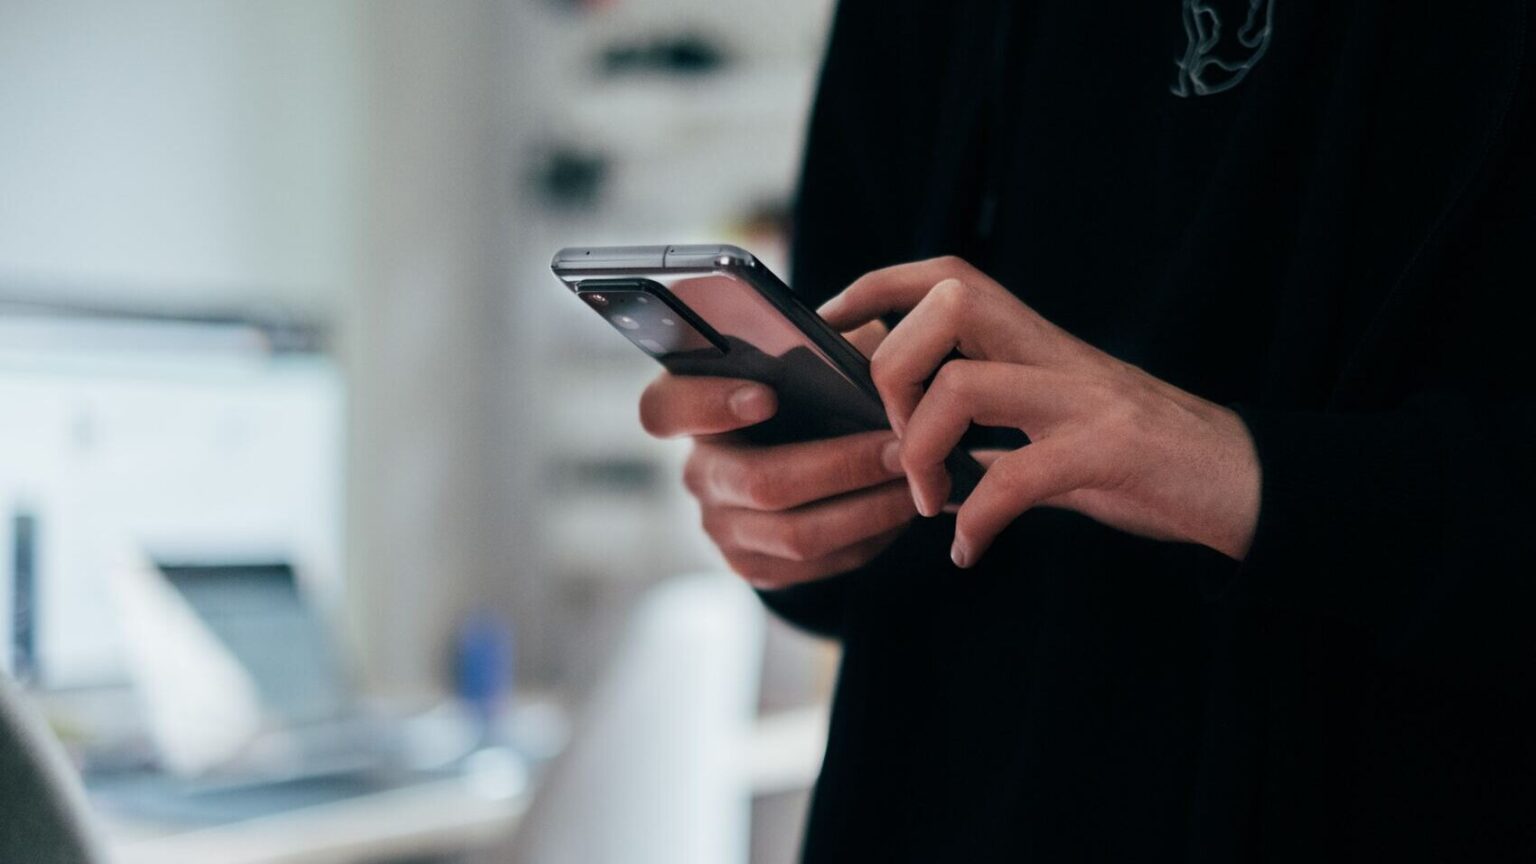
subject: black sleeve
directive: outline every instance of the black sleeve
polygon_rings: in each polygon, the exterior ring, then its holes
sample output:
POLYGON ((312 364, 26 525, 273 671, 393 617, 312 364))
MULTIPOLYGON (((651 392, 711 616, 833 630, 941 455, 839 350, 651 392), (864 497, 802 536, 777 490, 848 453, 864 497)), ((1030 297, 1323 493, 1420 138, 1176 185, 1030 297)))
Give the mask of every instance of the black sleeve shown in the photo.
POLYGON ((1249 553, 1219 595, 1318 612, 1354 622, 1386 658, 1467 683, 1529 690, 1536 665, 1536 360, 1528 295, 1536 272, 1536 187, 1530 118, 1515 127, 1507 155, 1489 175, 1485 190, 1427 277, 1422 326, 1404 344, 1399 370, 1422 364, 1431 371, 1414 376, 1423 382, 1387 410, 1364 413, 1286 411, 1243 402, 1233 404, 1253 436, 1261 466, 1262 492, 1256 532, 1249 553))
MULTIPOLYGON (((895 16, 883 14, 879 3, 868 0, 841 0, 836 11, 812 111, 793 218, 791 287, 815 307, 867 271, 902 260, 911 231, 897 215, 911 205, 894 185, 883 181, 888 169, 892 136, 881 134, 881 120, 892 116, 884 102, 893 96, 889 73, 894 59, 886 54, 886 45, 901 44, 887 35, 895 16)), ((840 636, 847 592, 858 574, 845 574, 802 586, 758 593, 771 609, 797 626, 828 636, 840 636)), ((863 569, 880 566, 878 560, 863 569)))

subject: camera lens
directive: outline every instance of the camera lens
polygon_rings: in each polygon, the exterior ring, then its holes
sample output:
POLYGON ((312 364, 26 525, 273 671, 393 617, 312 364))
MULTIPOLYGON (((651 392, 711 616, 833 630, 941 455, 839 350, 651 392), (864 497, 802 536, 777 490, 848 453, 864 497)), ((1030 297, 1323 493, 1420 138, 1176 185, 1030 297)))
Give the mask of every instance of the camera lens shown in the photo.
POLYGON ((621 314, 613 316, 612 320, 619 326, 628 330, 636 330, 641 326, 640 322, 628 315, 621 314))
POLYGON ((589 294, 587 295, 588 300, 592 305, 600 307, 608 305, 608 301, 607 297, 601 294, 589 294))

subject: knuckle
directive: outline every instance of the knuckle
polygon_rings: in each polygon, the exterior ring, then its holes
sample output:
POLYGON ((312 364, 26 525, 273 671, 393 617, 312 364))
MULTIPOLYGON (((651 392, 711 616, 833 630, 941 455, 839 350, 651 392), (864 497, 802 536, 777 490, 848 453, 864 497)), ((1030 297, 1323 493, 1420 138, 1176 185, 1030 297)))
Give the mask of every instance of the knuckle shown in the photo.
POLYGON ((794 574, 783 565, 754 556, 727 556, 726 562, 730 569, 751 587, 757 590, 774 590, 786 587, 795 581, 794 574))
POLYGON ((1132 380, 1124 374, 1116 374, 1097 379, 1097 387, 1101 397, 1108 402, 1124 407, 1130 407, 1135 401, 1138 389, 1132 380))
POLYGON ((933 381, 932 388, 950 396, 962 398, 969 394, 975 378, 975 370, 970 362, 955 360, 944 363, 939 369, 933 381))
POLYGON ((1105 366, 1108 374, 1121 383, 1128 385, 1143 373, 1139 367, 1111 355, 1105 355, 1100 358, 1100 362, 1105 366))
POLYGON ((971 301, 972 289, 967 281, 951 277, 937 284, 928 295, 932 302, 937 304, 947 317, 953 318, 963 314, 971 301))
POLYGON ((773 569, 768 569, 761 574, 747 579, 747 584, 755 590, 764 591, 776 591, 791 586, 796 581, 791 574, 787 574, 773 569))
POLYGON ((942 269, 952 272, 964 272, 970 269, 969 262, 957 255, 951 254, 946 254, 933 259, 933 263, 942 269))
POLYGON ((724 513, 717 508, 709 507, 702 507, 700 515, 700 526, 708 537, 719 547, 724 547, 727 534, 724 513))
POLYGON ((1097 450, 1101 453, 1123 454, 1134 448, 1139 432, 1145 426, 1142 412, 1132 406, 1122 406, 1113 410, 1101 418, 1096 437, 1101 443, 1097 450))
POLYGON ((778 556, 790 561, 800 561, 804 559, 799 547, 801 539, 798 529, 791 523, 783 520, 772 529, 772 546, 776 551, 778 556))
POLYGON ((682 483, 685 489, 696 499, 704 499, 707 486, 705 480, 709 458, 703 448, 695 446, 685 461, 682 473, 682 483))
POLYGON ((1097 425, 1100 434, 1111 444, 1126 444, 1150 423, 1149 412, 1128 388, 1116 382, 1108 382, 1100 386, 1101 409, 1097 412, 1097 425))
POLYGON ((1068 378, 1074 389, 1087 397, 1102 410, 1113 408, 1120 402, 1120 391, 1114 379, 1100 376, 1074 376, 1068 378))
POLYGON ((878 279, 879 271, 874 271, 862 275, 849 284, 843 290, 838 296, 845 297, 853 297, 863 293, 878 279))
POLYGON ((824 576, 851 571, 867 564, 879 554, 879 549, 869 544, 864 544, 840 552, 830 558, 825 567, 820 568, 820 575, 824 576))
POLYGON ((691 490, 699 500, 712 502, 731 497, 732 493, 739 489, 740 479, 748 473, 744 457, 729 445, 707 444, 695 444, 695 448, 684 468, 685 479, 692 484, 691 490))
POLYGON ((788 560, 804 563, 813 560, 817 557, 815 546, 815 533, 807 523, 802 520, 792 519, 784 519, 776 530, 778 546, 788 560))
POLYGON ((979 286, 992 284, 990 278, 965 258, 951 255, 946 258, 945 267, 951 273, 953 277, 962 280, 968 290, 974 289, 979 286))
POLYGON ((892 372, 892 357, 886 347, 886 343, 882 343, 871 356, 869 366, 870 376, 878 388, 882 389, 889 384, 892 372))
POLYGON ((746 555, 728 553, 723 556, 730 570, 754 587, 760 587, 758 583, 765 580, 768 575, 767 569, 763 566, 759 559, 746 555))
POLYGON ((769 510, 775 509, 778 494, 777 481, 773 474, 767 472, 738 467, 733 473, 735 477, 734 483, 738 495, 749 505, 758 509, 769 510))

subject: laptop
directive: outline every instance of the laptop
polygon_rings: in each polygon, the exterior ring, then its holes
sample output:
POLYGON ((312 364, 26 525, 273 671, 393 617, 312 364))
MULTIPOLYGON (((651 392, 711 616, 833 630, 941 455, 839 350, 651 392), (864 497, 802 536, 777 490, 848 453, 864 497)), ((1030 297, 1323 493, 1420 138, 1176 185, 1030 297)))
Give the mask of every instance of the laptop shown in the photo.
POLYGON ((407 769, 399 755, 397 724, 366 710, 320 610, 306 598, 293 567, 285 561, 217 562, 159 561, 159 572, 250 676, 270 723, 282 740, 287 757, 269 769, 244 775, 189 780, 156 773, 91 778, 92 794, 103 804, 138 817, 182 823, 217 823, 233 821, 371 794, 448 776, 450 772, 407 769))

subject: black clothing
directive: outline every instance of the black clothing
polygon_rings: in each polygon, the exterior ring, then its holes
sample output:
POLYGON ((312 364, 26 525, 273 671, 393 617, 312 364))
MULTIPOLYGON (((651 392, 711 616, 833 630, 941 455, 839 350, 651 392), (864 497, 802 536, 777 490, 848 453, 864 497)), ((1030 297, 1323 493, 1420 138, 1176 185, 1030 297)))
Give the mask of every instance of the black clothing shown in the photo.
POLYGON ((844 642, 830 737, 804 844, 807 861, 1536 860, 1536 382, 1523 294, 1532 287, 1536 210, 1529 0, 1444 4, 1378 0, 1146 0, 1137 3, 845 0, 838 11, 812 121, 797 217, 793 285, 818 303, 869 269, 944 253, 962 254, 1063 328, 1167 381, 1238 411, 1254 435, 1264 480, 1253 550, 1241 564, 1203 547, 1139 539, 1066 511, 1040 508, 1020 517, 972 572, 948 564, 952 516, 920 521, 874 563, 850 575, 763 595, 785 617, 844 642), (1222 65, 1194 66, 1219 18, 1222 65))

